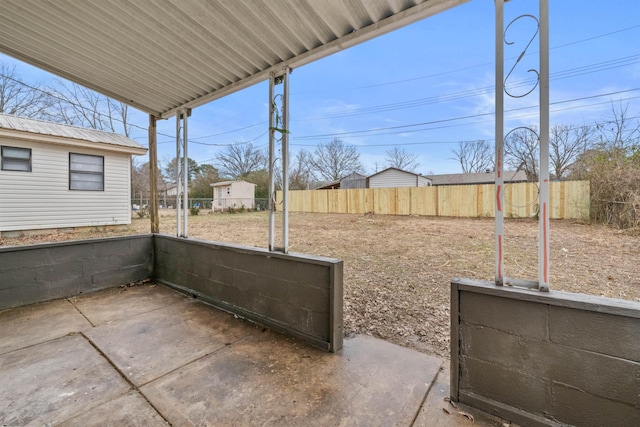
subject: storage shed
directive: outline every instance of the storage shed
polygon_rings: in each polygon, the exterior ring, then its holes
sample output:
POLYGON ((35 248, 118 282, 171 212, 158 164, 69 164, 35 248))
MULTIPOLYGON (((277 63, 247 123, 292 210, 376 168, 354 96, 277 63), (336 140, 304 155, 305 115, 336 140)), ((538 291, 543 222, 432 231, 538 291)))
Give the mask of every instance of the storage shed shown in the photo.
POLYGON ((379 188, 402 187, 413 187, 428 186, 432 185, 430 179, 422 175, 396 168, 391 167, 369 176, 366 181, 366 188, 379 188))
POLYGON ((147 149, 123 135, 7 115, 0 113, 0 236, 13 235, 35 230, 52 230, 91 226, 127 225, 131 223, 130 165, 132 155, 144 155, 147 149))
POLYGON ((236 209, 238 208, 255 209, 255 190, 256 184, 251 183, 241 180, 237 181, 226 181, 209 184, 213 187, 213 199, 212 210, 222 210, 230 208, 236 209))

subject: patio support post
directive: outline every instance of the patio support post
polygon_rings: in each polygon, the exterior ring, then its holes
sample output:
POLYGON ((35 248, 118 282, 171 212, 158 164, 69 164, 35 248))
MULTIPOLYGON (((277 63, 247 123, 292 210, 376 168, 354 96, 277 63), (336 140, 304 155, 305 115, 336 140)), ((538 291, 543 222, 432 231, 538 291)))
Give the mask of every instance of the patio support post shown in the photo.
POLYGON ((268 156, 269 166, 269 182, 268 199, 269 221, 268 247, 269 251, 274 251, 275 207, 275 181, 274 177, 275 147, 274 148, 275 142, 274 129, 276 125, 275 122, 275 104, 274 99, 275 73, 271 72, 269 81, 269 152, 268 156))
POLYGON ((189 206, 188 193, 189 189, 188 182, 189 173, 188 156, 188 117, 191 111, 186 109, 182 111, 183 131, 183 181, 184 179, 183 188, 183 237, 188 238, 188 220, 189 206))
POLYGON ((539 0, 540 42, 540 73, 539 77, 540 81, 539 95, 540 99, 540 144, 539 209, 539 291, 549 292, 549 171, 549 35, 548 12, 548 0, 539 0))
POLYGON ((496 194, 495 199, 495 285, 502 286, 504 281, 503 260, 504 226, 504 181, 503 170, 504 148, 504 51, 503 38, 504 16, 504 0, 495 0, 495 50, 496 48, 495 59, 495 190, 496 194))
POLYGON ((149 114, 148 142, 149 150, 149 180, 150 190, 149 211, 151 223, 151 233, 159 233, 158 199, 157 191, 158 175, 157 150, 157 130, 156 117, 149 114))
POLYGON ((188 191, 188 178, 189 174, 188 157, 188 118, 191 114, 191 109, 185 109, 177 112, 176 117, 176 188, 177 192, 176 199, 177 227, 177 236, 187 238, 188 236, 188 212, 189 208, 188 191))
POLYGON ((288 172, 289 156, 289 77, 290 68, 285 67, 283 77, 283 91, 282 114, 282 127, 284 131, 282 133, 282 175, 283 197, 283 252, 288 253, 288 231, 289 226, 288 221, 289 208, 288 204, 289 176, 288 172))
POLYGON ((179 111, 176 115, 176 166, 175 176, 176 190, 176 236, 179 237, 182 235, 181 228, 181 196, 182 192, 181 187, 181 142, 180 138, 181 134, 181 115, 179 111))

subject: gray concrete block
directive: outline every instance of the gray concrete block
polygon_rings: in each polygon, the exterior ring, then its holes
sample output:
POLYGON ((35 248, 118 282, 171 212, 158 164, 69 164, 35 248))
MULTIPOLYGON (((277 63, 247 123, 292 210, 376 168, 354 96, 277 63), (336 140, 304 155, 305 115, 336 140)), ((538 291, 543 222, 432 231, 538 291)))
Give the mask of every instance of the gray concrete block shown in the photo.
POLYGON ((35 268, 35 278, 36 282, 45 284, 55 282, 63 282, 70 278, 83 276, 83 266, 81 260, 67 262, 42 266, 35 268))
POLYGON ((108 271, 120 268, 128 263, 123 263, 122 256, 117 254, 111 254, 113 255, 94 258, 87 258, 81 259, 82 265, 82 270, 85 275, 90 275, 104 271, 108 271))
POLYGON ((263 298, 265 315, 275 320, 288 325, 294 329, 310 335, 317 336, 312 326, 311 313, 307 310, 296 307, 282 301, 269 298, 263 298))
POLYGON ((149 256, 151 256, 153 252, 153 247, 154 237, 151 235, 146 235, 144 236, 132 236, 128 239, 130 244, 129 251, 130 254, 143 253, 149 256))
POLYGON ((125 254, 130 252, 130 243, 129 239, 112 239, 101 241, 93 244, 95 256, 99 258, 104 257, 112 256, 114 254, 125 254))
POLYGON ((537 339, 547 339, 548 333, 547 314, 548 310, 547 305, 543 304, 470 292, 460 292, 460 305, 461 321, 472 324, 482 325, 521 336, 537 339))
POLYGON ((564 345, 640 362, 640 321, 636 318, 619 316, 583 310, 551 306, 549 310, 550 334, 550 340, 564 345))
POLYGON ((107 271, 99 272, 91 275, 92 289, 100 289, 109 286, 117 286, 144 279, 150 276, 148 267, 144 265, 138 266, 130 266, 107 271))
POLYGON ((281 278, 269 276, 256 276, 256 289, 261 295, 266 296, 284 301, 295 306, 303 307, 310 310, 328 313, 330 302, 328 283, 326 283, 324 288, 311 287, 299 282, 295 282, 281 278))
POLYGON ((551 387, 549 381, 527 375, 515 370, 505 368, 505 367, 463 356, 460 360, 460 371, 461 375, 459 385, 460 391, 467 391, 499 401, 518 409, 542 415, 551 407, 551 387))
POLYGON ((49 264, 58 264, 71 262, 82 259, 93 258, 95 255, 95 245, 92 243, 79 243, 75 245, 61 245, 52 247, 45 249, 49 260, 49 264))
POLYGON ((559 421, 572 425, 589 426, 600 427, 598 426, 635 427, 640 425, 640 408, 599 397, 578 389, 566 386, 562 384, 554 383, 552 387, 553 393, 553 401, 552 416, 559 421))
POLYGON ((608 356, 542 341, 529 340, 507 333, 477 326, 462 327, 461 340, 461 351, 463 355, 514 370, 529 376, 557 381, 568 384, 599 396, 634 405, 637 397, 637 382, 635 374, 639 364, 608 356))
POLYGON ((218 282, 224 283, 228 285, 233 285, 233 269, 220 265, 212 265, 210 271, 210 278, 218 282))
POLYGON ((233 270, 232 277, 232 285, 236 287, 242 291, 257 292, 256 279, 256 274, 250 272, 239 270, 233 270))
POLYGON ((321 265, 310 263, 306 264, 298 264, 298 282, 307 286, 319 288, 326 288, 330 278, 330 267, 325 265, 321 265))
POLYGON ((529 341, 523 344, 526 351, 526 357, 524 361, 523 370, 526 374, 550 379, 604 398, 632 405, 637 404, 638 382, 635 374, 640 364, 609 356, 546 342, 529 341))
POLYGON ((330 338, 329 314, 311 311, 311 319, 312 329, 315 335, 323 338, 328 341, 330 338))
POLYGON ((31 268, 50 264, 51 260, 49 255, 46 250, 41 249, 16 250, 13 248, 0 248, 5 250, 0 251, 0 272, 3 271, 15 270, 25 268, 31 268))
POLYGON ((495 364, 501 365, 506 368, 523 372, 526 361, 528 350, 521 337, 512 334, 481 326, 463 325, 460 329, 460 354, 471 358, 495 364))

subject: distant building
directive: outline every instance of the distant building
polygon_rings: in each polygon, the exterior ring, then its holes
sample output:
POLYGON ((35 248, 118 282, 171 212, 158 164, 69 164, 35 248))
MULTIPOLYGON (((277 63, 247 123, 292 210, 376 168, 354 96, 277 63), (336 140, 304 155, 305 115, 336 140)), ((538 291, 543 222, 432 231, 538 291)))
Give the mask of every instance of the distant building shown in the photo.
POLYGON ((391 167, 370 176, 366 178, 366 188, 410 187, 419 187, 432 185, 431 179, 425 176, 396 168, 391 167))
POLYGON ((123 135, 8 115, 0 114, 0 233, 34 230, 51 230, 89 226, 127 225, 131 223, 131 155, 145 155, 147 149, 123 135))
POLYGON ((255 209, 255 190, 256 184, 251 183, 241 180, 237 181, 225 181, 210 184, 213 189, 213 197, 212 210, 224 210, 230 208, 236 209, 240 208, 255 209))
MULTIPOLYGON (((466 185, 489 184, 495 183, 495 172, 489 172, 485 173, 462 173, 454 174, 426 175, 432 181, 432 185, 436 186, 451 185, 466 185)), ((527 182, 527 177, 525 171, 520 170, 518 171, 504 171, 504 182, 508 183, 527 182)))

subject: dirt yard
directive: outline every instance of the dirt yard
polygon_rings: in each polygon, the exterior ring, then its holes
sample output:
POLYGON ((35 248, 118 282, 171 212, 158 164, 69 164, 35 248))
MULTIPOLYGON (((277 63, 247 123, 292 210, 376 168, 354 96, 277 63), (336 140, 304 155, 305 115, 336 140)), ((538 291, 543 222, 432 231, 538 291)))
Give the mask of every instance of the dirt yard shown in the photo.
MULTIPOLYGON (((344 260, 345 330, 347 334, 362 333, 376 336, 401 345, 447 357, 449 345, 449 284, 452 276, 493 280, 494 259, 493 219, 476 219, 326 214, 290 214, 290 251, 334 257, 344 260)), ((565 221, 551 221, 551 289, 640 301, 640 234, 638 230, 622 231, 597 225, 565 221)), ((189 217, 189 237, 263 247, 268 245, 268 218, 266 213, 205 214, 189 217)), ((506 276, 527 279, 537 279, 537 223, 530 220, 506 220, 505 268, 506 276)), ((135 218, 129 230, 116 232, 81 232, 0 240, 0 246, 15 245, 133 233, 147 233, 150 221, 135 218)), ((175 214, 164 212, 161 221, 161 233, 175 234, 176 221, 175 214)), ((282 241, 278 234, 276 246, 282 241)), ((276 229, 282 224, 278 218, 276 229)))

